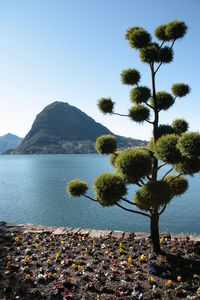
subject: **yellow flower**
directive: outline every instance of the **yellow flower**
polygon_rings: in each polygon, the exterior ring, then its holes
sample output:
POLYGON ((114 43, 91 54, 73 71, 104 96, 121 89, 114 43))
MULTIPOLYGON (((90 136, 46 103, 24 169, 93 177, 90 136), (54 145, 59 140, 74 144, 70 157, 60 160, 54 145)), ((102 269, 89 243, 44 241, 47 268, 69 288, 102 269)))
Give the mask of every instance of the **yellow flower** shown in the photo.
POLYGON ((63 239, 61 242, 61 245, 65 244, 64 243, 63 239))
POLYGON ((8 262, 9 261, 11 260, 11 256, 9 254, 7 257, 8 262))
POLYGON ((132 259, 129 255, 128 260, 128 262, 131 263, 132 261, 132 259))
POLYGON ((35 243, 37 244, 35 246, 38 251, 39 248, 39 243, 35 243))
POLYGON ((74 281, 73 277, 70 277, 69 280, 72 285, 74 282, 74 281))
POLYGON ((25 260, 24 258, 25 263, 28 263, 29 261, 29 256, 25 256, 25 260))
POLYGON ((79 265, 78 266, 78 270, 81 271, 83 270, 83 266, 79 265))
POLYGON ((29 275, 31 274, 26 274, 25 279, 28 280, 29 280, 31 276, 29 275))
POLYGON ((163 243, 165 239, 164 236, 161 236, 160 241, 160 243, 163 243))
POLYGON ((60 253, 58 251, 56 255, 56 259, 57 261, 60 256, 60 253))
POLYGON ((177 281, 180 282, 181 282, 182 278, 180 275, 177 277, 177 281))
POLYGON ((151 284, 153 284, 155 281, 154 277, 150 276, 148 279, 148 282, 151 284))
POLYGON ((87 255, 88 251, 87 246, 85 249, 85 252, 87 255))
POLYGON ((57 274, 58 273, 53 273, 53 277, 55 278, 57 274))
POLYGON ((169 279, 168 281, 168 285, 171 286, 173 284, 172 280, 169 279))
POLYGON ((15 242, 18 243, 19 239, 19 237, 17 236, 15 236, 15 242))
POLYGON ((136 276, 141 274, 141 272, 140 271, 136 271, 135 274, 136 276))
POLYGON ((46 261, 46 264, 49 265, 50 264, 50 260, 49 257, 46 261))
POLYGON ((72 263, 72 267, 75 269, 77 266, 75 263, 72 263))
POLYGON ((140 257, 141 262, 142 261, 145 261, 146 259, 145 255, 143 253, 140 257))

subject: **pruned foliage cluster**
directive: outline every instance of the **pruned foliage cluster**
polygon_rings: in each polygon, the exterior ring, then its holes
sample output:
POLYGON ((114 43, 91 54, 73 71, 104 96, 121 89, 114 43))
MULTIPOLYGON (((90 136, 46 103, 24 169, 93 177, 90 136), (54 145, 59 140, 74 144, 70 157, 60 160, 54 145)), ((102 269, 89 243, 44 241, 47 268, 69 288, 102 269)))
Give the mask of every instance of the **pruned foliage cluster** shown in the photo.
POLYGON ((99 175, 94 182, 93 186, 95 195, 95 197, 99 203, 103 206, 111 206, 115 204, 120 201, 120 198, 126 194, 126 187, 124 181, 120 175, 109 173, 104 173, 100 175, 99 175))
POLYGON ((116 151, 117 147, 117 142, 115 137, 111 135, 103 135, 98 138, 97 138, 95 147, 96 147, 97 152, 101 154, 107 154, 114 153, 116 151))
POLYGON ((85 193, 87 191, 88 187, 85 181, 83 181, 79 179, 74 179, 70 181, 67 186, 67 191, 71 198, 72 197, 79 197, 85 193))

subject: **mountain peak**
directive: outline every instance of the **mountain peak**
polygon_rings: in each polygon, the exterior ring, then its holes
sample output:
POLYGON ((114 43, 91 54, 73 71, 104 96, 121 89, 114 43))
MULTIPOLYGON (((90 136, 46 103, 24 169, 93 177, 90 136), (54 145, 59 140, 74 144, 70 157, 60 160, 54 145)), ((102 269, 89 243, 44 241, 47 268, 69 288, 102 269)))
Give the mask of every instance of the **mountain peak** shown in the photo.
POLYGON ((104 134, 113 134, 109 129, 97 122, 75 106, 73 106, 66 102, 59 101, 55 101, 44 108, 36 117, 31 129, 26 136, 17 151, 19 153, 70 153, 74 152, 74 147, 78 147, 80 152, 83 145, 90 145, 86 152, 94 152, 94 143, 97 137, 104 134))
POLYGON ((13 134, 9 133, 6 134, 0 137, 0 153, 2 153, 10 149, 14 149, 19 146, 22 140, 23 139, 13 134))

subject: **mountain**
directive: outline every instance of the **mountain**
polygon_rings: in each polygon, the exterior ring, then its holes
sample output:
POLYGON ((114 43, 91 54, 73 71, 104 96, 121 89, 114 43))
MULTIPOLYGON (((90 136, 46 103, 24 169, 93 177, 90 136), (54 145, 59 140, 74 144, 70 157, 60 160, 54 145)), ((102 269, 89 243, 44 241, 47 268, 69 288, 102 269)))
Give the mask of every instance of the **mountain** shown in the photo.
MULTIPOLYGON (((109 129, 97 122, 79 109, 64 102, 53 102, 53 103, 45 107, 36 117, 31 129, 26 136, 20 146, 16 149, 15 153, 20 154, 45 153, 91 153, 95 152, 94 147, 94 143, 97 137, 104 134, 113 134, 109 129)), ((117 136, 120 147, 139 145, 144 145, 145 141, 136 140, 117 136)))
POLYGON ((0 153, 2 153, 10 149, 14 149, 18 147, 22 141, 23 139, 17 136, 10 133, 7 134, 2 136, 0 136, 0 153))

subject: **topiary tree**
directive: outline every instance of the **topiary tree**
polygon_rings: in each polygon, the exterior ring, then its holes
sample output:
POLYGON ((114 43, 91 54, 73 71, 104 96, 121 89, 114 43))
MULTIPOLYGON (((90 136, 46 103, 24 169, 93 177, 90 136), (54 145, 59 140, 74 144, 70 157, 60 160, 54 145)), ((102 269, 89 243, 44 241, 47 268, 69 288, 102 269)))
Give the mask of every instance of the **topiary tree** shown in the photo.
POLYGON ((160 26, 155 31, 155 36, 158 42, 152 42, 152 37, 146 30, 140 27, 133 27, 128 29, 126 33, 126 37, 131 47, 139 51, 140 60, 149 67, 151 76, 151 88, 138 84, 141 80, 141 75, 136 69, 132 68, 122 71, 121 78, 123 84, 131 86, 130 99, 133 104, 127 115, 118 114, 114 110, 114 103, 111 98, 101 98, 98 102, 98 106, 102 113, 107 114, 115 114, 128 117, 132 120, 138 123, 142 123, 147 122, 152 124, 153 130, 152 138, 147 147, 132 148, 121 151, 117 151, 117 143, 114 136, 102 136, 97 139, 96 144, 96 150, 101 154, 110 154, 110 162, 116 171, 114 174, 108 173, 104 173, 97 177, 93 185, 95 197, 94 199, 86 194, 87 184, 79 180, 74 180, 68 183, 68 193, 72 196, 78 196, 82 195, 94 201, 98 201, 103 206, 109 206, 116 205, 124 210, 142 215, 150 219, 150 229, 154 252, 160 253, 159 224, 160 215, 164 212, 168 204, 173 198, 182 194, 188 189, 188 183, 185 175, 192 175, 200 171, 200 134, 197 132, 187 132, 188 128, 188 123, 183 119, 174 120, 171 125, 159 124, 159 112, 167 110, 179 99, 187 95, 190 91, 189 85, 182 83, 174 83, 171 89, 171 93, 164 91, 157 91, 155 79, 160 68, 164 64, 172 62, 174 54, 173 49, 175 42, 186 34, 187 28, 184 22, 176 20, 160 26), (138 185, 138 191, 134 194, 133 201, 126 199, 127 186, 133 184, 138 185), (128 208, 123 206, 123 201, 137 208, 135 209, 128 208), (165 166, 169 167, 165 174, 161 176, 160 171, 165 166))

